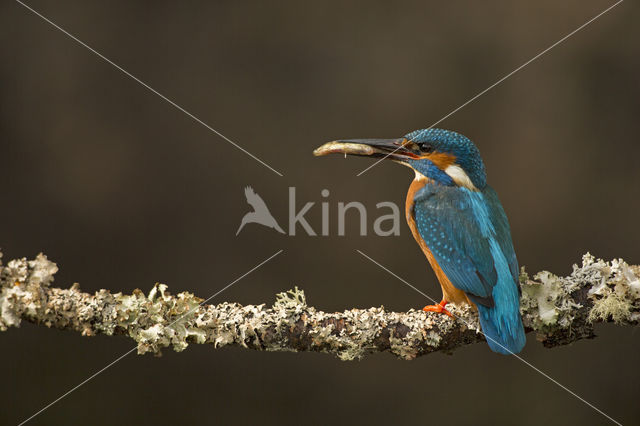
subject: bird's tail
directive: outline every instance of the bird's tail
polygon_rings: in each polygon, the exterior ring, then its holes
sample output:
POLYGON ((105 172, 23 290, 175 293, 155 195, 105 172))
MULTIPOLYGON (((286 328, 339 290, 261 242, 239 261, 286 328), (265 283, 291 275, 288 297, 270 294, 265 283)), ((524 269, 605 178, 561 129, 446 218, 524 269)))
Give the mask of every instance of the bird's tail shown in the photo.
POLYGON ((517 353, 521 351, 525 344, 526 338, 522 322, 517 304, 514 308, 505 311, 505 306, 497 304, 493 307, 489 307, 478 304, 479 318, 482 330, 485 336, 490 349, 495 352, 508 355, 517 353))
POLYGON ((274 222, 273 225, 274 229, 278 231, 279 233, 284 234, 285 234, 285 232, 274 219, 273 222, 274 222))
POLYGON ((237 236, 246 224, 247 222, 247 216, 246 214, 243 218, 239 227, 237 230, 236 235, 237 236))

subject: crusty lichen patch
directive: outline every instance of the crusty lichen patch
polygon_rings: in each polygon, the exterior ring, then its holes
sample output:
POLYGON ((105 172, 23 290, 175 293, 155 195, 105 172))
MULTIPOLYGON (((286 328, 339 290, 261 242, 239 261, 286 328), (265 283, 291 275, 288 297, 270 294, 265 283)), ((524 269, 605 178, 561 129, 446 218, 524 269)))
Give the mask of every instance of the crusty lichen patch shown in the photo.
POLYGON ((589 260, 590 265, 601 270, 601 280, 589 290, 588 294, 593 301, 593 305, 588 317, 590 322, 611 320, 618 324, 638 320, 638 308, 640 296, 640 283, 638 271, 629 265, 621 259, 616 259, 606 263, 600 259, 596 262, 592 256, 589 260))
POLYGON ((522 291, 521 310, 526 313, 534 309, 535 315, 530 315, 532 328, 540 328, 557 324, 562 327, 566 327, 571 324, 574 318, 572 312, 581 307, 570 295, 579 287, 575 282, 565 280, 547 271, 542 271, 534 276, 534 281, 522 286, 522 291))
POLYGON ((600 320, 605 321, 611 319, 616 323, 620 324, 630 319, 631 315, 631 304, 620 295, 614 292, 612 292, 595 301, 593 306, 589 313, 588 320, 592 322, 600 320))
POLYGON ((582 257, 582 266, 573 265, 573 271, 569 276, 559 277, 547 271, 543 271, 535 275, 534 279, 522 283, 521 309, 525 326, 537 330, 542 340, 550 341, 554 344, 567 343, 578 338, 593 336, 591 324, 597 321, 613 321, 617 323, 637 323, 640 318, 640 282, 638 278, 638 268, 629 265, 621 259, 615 259, 609 262, 598 259, 588 253, 582 257), (563 338, 553 338, 554 334, 563 338))
POLYGON ((276 294, 276 300, 273 306, 274 309, 280 309, 298 311, 306 307, 306 297, 304 291, 299 289, 296 285, 294 289, 283 292, 276 294))
MULTIPOLYGON (((483 340, 475 310, 469 306, 449 304, 447 308, 456 318, 412 309, 406 312, 389 312, 383 307, 346 310, 342 312, 323 312, 307 304, 305 293, 298 288, 277 294, 273 305, 244 305, 223 302, 217 305, 202 305, 203 300, 187 292, 172 295, 165 284, 155 284, 147 295, 138 289, 129 295, 101 290, 93 294, 83 293, 76 283, 67 289, 50 287, 58 267, 41 253, 33 260, 20 259, 9 261, 5 267, 0 261, 0 331, 19 324, 25 320, 50 327, 75 330, 85 336, 119 334, 128 336, 136 342, 138 353, 160 353, 165 346, 181 352, 191 343, 207 343, 216 348, 231 345, 266 351, 313 351, 331 353, 343 360, 358 359, 369 353, 387 351, 402 359, 411 359, 435 351, 450 352, 459 346, 483 340)), ((586 254, 580 267, 575 264, 571 275, 562 277, 543 271, 530 280, 524 269, 521 274, 523 322, 527 328, 536 330, 546 346, 555 346, 593 335, 591 323, 601 321, 637 324, 640 319, 640 270, 620 260, 605 262, 586 254)))
POLYGON ((41 253, 33 260, 28 261, 24 258, 9 261, 7 265, 3 266, 1 261, 2 255, 0 252, 0 332, 11 326, 19 326, 23 316, 36 316, 41 305, 42 288, 48 287, 58 269, 55 263, 49 261, 45 255, 41 253))

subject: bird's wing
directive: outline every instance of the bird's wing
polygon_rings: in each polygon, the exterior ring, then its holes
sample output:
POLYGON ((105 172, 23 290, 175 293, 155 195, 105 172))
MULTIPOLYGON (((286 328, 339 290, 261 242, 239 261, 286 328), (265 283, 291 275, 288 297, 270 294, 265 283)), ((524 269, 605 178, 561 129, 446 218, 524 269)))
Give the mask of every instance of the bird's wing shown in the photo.
POLYGON ((494 204, 499 202, 493 191, 486 199, 483 193, 473 192, 455 187, 437 187, 428 184, 416 194, 413 208, 417 229, 445 274, 455 287, 467 293, 474 302, 489 306, 493 305, 492 290, 498 278, 492 245, 498 244, 505 255, 508 262, 512 257, 515 264, 515 270, 517 275, 517 265, 506 218, 501 206, 494 204))
POLYGON ((245 189, 245 194, 247 201, 247 203, 253 207, 255 211, 265 210, 269 211, 265 203, 259 195, 254 191, 252 187, 248 186, 245 189))
MULTIPOLYGON (((519 283, 519 268, 517 259, 513 245, 512 238, 508 221, 502 205, 498 198, 497 194, 488 184, 483 191, 483 195, 487 201, 490 216, 496 232, 497 240, 504 255, 508 263, 510 272, 515 282, 519 283)), ((520 287, 518 284, 518 289, 520 292, 520 287)))

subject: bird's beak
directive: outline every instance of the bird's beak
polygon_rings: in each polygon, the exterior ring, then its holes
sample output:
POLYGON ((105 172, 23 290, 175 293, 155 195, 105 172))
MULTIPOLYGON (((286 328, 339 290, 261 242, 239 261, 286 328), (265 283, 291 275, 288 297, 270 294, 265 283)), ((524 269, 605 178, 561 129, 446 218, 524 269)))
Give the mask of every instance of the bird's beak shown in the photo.
POLYGON ((397 139, 361 139, 339 140, 326 143, 313 151, 314 156, 322 156, 334 153, 338 153, 347 155, 366 156, 377 158, 384 158, 398 161, 402 161, 419 158, 418 151, 414 143, 403 138, 397 139))

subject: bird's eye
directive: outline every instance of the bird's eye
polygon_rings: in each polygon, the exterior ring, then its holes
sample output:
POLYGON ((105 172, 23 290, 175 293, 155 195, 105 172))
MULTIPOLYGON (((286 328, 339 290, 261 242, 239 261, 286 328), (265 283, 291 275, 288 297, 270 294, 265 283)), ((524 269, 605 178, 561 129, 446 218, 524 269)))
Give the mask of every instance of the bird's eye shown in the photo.
POLYGON ((433 151, 433 147, 430 143, 426 142, 424 142, 419 144, 421 152, 430 153, 433 151))

